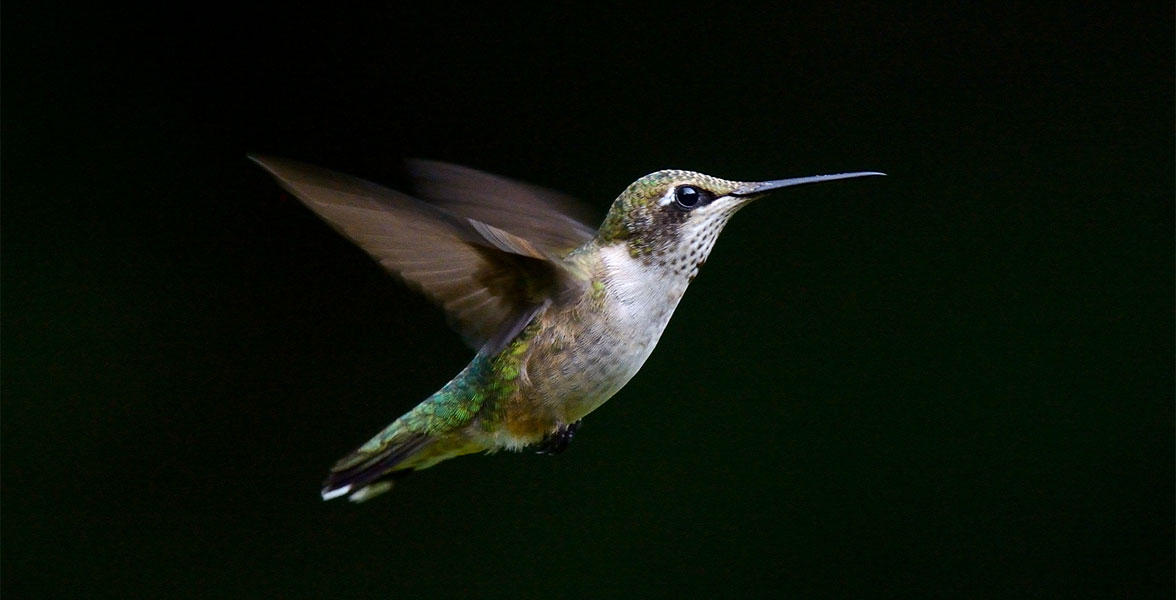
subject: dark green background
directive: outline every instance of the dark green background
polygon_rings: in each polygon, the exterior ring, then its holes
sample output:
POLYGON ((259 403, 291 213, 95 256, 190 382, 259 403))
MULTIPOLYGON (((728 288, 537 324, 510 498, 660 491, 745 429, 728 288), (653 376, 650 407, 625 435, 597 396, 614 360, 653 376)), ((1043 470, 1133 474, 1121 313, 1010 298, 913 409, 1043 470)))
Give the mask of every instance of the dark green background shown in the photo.
POLYGON ((729 6, 548 8, 536 12, 404 7, 246 9, 205 3, 148 10, 6 3, 3 16, 3 597, 522 597, 558 599, 632 596, 963 597, 1156 597, 1173 593, 1173 23, 1171 5, 1031 8, 1029 3, 887 8, 870 5, 737 11, 729 6), (435 309, 400 286, 244 160, 248 151, 288 156, 400 185, 399 160, 410 155, 443 159, 565 190, 603 210, 622 188, 644 173, 671 166, 749 180, 877 168, 890 177, 788 190, 735 217, 646 367, 617 397, 588 419, 568 453, 555 458, 525 454, 462 458, 415 476, 390 496, 365 505, 320 501, 319 484, 329 464, 445 382, 471 356, 435 309))

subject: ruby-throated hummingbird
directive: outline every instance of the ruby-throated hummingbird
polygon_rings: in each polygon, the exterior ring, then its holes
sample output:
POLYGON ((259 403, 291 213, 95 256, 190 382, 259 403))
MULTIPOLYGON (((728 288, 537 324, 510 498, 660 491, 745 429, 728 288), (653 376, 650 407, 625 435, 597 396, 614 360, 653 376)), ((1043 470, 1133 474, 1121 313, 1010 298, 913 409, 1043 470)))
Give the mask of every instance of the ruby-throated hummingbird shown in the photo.
POLYGON ((359 502, 386 491, 402 476, 463 454, 531 447, 545 453, 558 453, 568 445, 582 418, 608 400, 630 380, 650 355, 674 310, 729 218, 739 209, 768 192, 790 186, 881 174, 860 172, 759 182, 730 181, 684 170, 662 170, 640 178, 618 196, 598 230, 587 225, 581 205, 557 193, 453 165, 420 161, 409 163, 423 201, 363 180, 284 159, 251 157, 274 176, 282 186, 386 268, 443 307, 455 327, 477 352, 471 363, 446 385, 333 466, 321 494, 325 500, 345 495, 359 502))

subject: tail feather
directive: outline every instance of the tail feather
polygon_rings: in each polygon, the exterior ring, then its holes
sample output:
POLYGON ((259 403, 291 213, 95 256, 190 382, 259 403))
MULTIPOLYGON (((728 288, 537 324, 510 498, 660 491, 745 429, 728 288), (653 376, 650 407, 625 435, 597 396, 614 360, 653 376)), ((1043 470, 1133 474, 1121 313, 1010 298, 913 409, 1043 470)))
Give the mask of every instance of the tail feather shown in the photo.
POLYGON ((322 491, 322 498, 326 501, 346 494, 352 501, 359 502, 364 501, 391 489, 393 483, 412 472, 412 467, 399 469, 395 468, 430 444, 433 438, 422 434, 415 434, 399 442, 389 444, 377 452, 365 452, 359 449, 345 457, 334 466, 329 474, 322 491))

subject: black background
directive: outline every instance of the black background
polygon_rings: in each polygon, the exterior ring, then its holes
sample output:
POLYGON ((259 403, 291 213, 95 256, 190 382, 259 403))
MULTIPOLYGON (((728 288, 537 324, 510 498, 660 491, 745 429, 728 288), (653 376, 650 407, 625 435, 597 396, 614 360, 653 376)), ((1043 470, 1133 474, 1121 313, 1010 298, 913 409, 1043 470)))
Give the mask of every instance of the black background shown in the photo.
POLYGON ((889 8, 868 4, 741 11, 732 6, 495 8, 378 6, 253 9, 203 3, 154 9, 6 3, 3 18, 3 594, 17 597, 581 597, 731 595, 1141 598, 1173 594, 1173 25, 1171 5, 1033 7, 1027 3, 889 8), (318 499, 325 467, 456 374, 471 356, 437 310, 399 285, 287 195, 244 156, 248 151, 288 156, 399 185, 403 157, 444 159, 566 191, 603 210, 630 181, 659 168, 686 168, 746 181, 852 170, 884 170, 890 177, 788 189, 743 211, 732 221, 645 368, 621 393, 588 419, 568 452, 555 458, 525 454, 462 458, 415 476, 389 496, 360 506, 318 499))

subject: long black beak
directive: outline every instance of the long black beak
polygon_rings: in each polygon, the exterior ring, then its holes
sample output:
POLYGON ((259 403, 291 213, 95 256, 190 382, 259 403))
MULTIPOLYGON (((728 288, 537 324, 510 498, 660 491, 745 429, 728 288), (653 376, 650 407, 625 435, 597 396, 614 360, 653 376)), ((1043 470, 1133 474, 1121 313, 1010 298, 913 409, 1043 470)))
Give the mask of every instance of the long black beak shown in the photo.
POLYGON ((781 188, 799 185, 824 182, 868 176, 886 176, 880 172, 853 172, 849 173, 834 174, 775 180, 763 182, 750 183, 735 189, 728 194, 732 196, 746 196, 757 195, 781 188))

